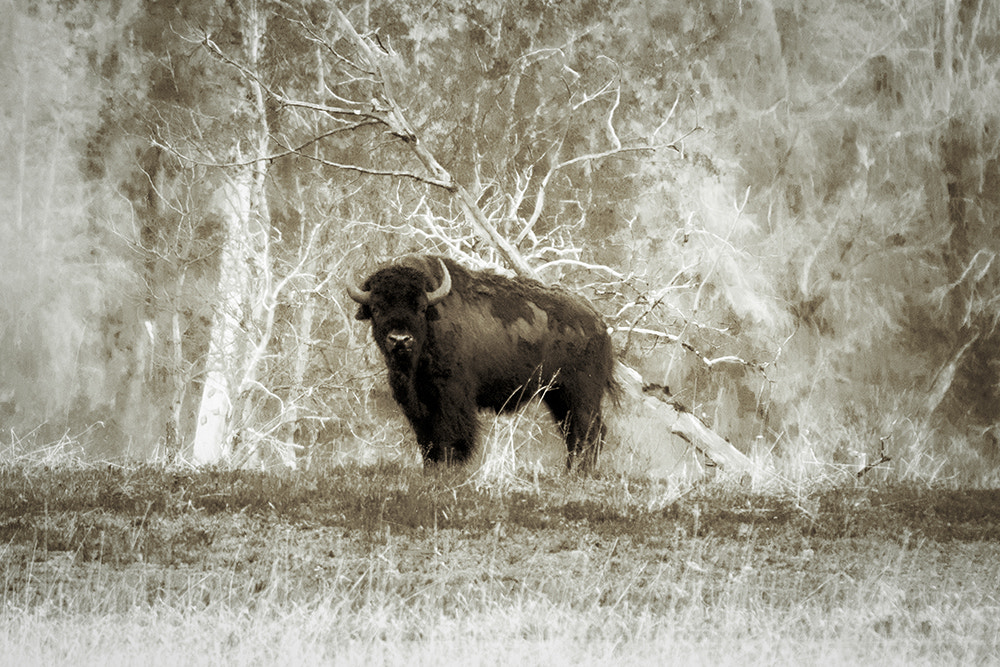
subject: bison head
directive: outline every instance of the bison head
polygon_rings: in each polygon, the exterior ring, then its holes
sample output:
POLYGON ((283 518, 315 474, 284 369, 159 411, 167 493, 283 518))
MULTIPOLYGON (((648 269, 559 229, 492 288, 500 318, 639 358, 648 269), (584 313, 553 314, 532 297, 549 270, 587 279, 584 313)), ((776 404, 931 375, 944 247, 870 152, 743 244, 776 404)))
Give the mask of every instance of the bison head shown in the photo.
POLYGON ((386 267, 373 274, 359 287, 349 283, 347 289, 349 296, 360 305, 356 316, 358 320, 372 320, 373 337, 392 369, 405 370, 410 368, 420 356, 427 339, 428 322, 437 318, 436 307, 451 291, 451 277, 443 261, 438 259, 443 276, 437 285, 427 265, 421 266, 410 263, 400 263, 386 267))

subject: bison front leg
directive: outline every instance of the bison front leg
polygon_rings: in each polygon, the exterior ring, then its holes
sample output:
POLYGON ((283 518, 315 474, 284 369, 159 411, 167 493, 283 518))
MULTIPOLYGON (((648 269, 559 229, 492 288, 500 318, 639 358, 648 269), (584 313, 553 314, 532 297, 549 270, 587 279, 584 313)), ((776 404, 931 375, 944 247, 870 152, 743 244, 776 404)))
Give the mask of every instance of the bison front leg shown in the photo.
POLYGON ((478 426, 478 409, 470 397, 475 394, 465 391, 454 390, 443 392, 427 419, 420 427, 414 426, 425 464, 430 463, 463 463, 470 457, 476 445, 478 426))

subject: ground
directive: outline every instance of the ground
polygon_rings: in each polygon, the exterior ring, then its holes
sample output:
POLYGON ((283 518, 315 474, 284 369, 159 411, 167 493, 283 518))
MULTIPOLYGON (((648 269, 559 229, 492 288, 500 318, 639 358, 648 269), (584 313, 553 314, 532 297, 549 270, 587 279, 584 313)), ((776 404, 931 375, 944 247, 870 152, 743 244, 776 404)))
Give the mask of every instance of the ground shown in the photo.
POLYGON ((4 592, 0 618, 0 661, 4 664, 271 664, 293 660, 305 664, 407 663, 648 664, 666 659, 687 664, 956 664, 1000 663, 1000 491, 927 488, 843 479, 805 491, 756 492, 737 480, 681 490, 659 483, 620 477, 548 476, 514 491, 478 487, 461 471, 382 466, 277 474, 147 467, 0 468, 0 544, 4 592))

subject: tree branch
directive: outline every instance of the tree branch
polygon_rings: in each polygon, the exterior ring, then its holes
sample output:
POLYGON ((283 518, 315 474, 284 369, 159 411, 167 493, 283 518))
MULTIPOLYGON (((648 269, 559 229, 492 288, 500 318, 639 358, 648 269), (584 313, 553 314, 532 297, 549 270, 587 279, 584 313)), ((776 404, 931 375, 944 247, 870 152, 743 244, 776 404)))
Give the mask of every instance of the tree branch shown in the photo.
POLYGON ((578 156, 557 164, 550 168, 539 187, 533 212, 527 223, 515 239, 515 243, 519 244, 532 230, 540 218, 545 200, 545 194, 549 181, 559 171, 565 168, 582 162, 601 159, 628 152, 653 151, 657 150, 659 146, 633 146, 631 147, 620 147, 601 152, 578 156))
POLYGON ((235 68, 244 76, 258 85, 270 96, 284 106, 302 108, 327 114, 334 117, 338 116, 359 117, 390 126, 387 118, 378 109, 364 103, 344 100, 348 105, 356 104, 357 108, 349 106, 338 107, 299 100, 291 99, 272 89, 253 71, 226 55, 221 48, 207 35, 202 42, 216 57, 235 68))
POLYGON ((733 363, 763 372, 765 368, 764 364, 747 361, 735 355, 729 355, 713 358, 703 354, 688 342, 682 340, 679 336, 658 330, 630 326, 626 327, 614 327, 612 331, 647 335, 667 340, 680 345, 684 349, 696 355, 705 366, 710 367, 724 363, 733 363))
POLYGON ((501 253, 511 267, 521 275, 537 277, 536 273, 511 243, 504 238, 488 220, 475 199, 462 185, 457 183, 448 170, 444 168, 423 144, 408 121, 401 105, 396 102, 392 81, 398 78, 397 73, 388 71, 396 64, 388 62, 392 54, 381 48, 377 51, 358 34, 347 17, 338 8, 337 13, 345 30, 374 70, 379 74, 383 99, 387 107, 385 121, 392 132, 403 138, 409 148, 432 176, 426 180, 453 193, 457 198, 473 228, 501 253))
POLYGON ((270 162, 291 155, 297 155, 309 158, 313 157, 300 152, 305 148, 324 139, 336 134, 375 124, 373 120, 365 120, 354 124, 334 129, 311 138, 299 146, 294 148, 288 147, 271 134, 270 139, 286 150, 279 153, 270 154, 248 160, 228 162, 207 162, 196 159, 182 153, 174 147, 154 139, 151 144, 170 153, 179 159, 191 164, 199 166, 222 168, 251 166, 261 160, 270 162))
POLYGON ((451 183, 405 171, 391 170, 379 170, 352 164, 334 162, 326 159, 294 151, 299 155, 304 158, 314 161, 329 167, 346 170, 368 175, 377 176, 383 176, 403 178, 453 191, 454 185, 451 183))

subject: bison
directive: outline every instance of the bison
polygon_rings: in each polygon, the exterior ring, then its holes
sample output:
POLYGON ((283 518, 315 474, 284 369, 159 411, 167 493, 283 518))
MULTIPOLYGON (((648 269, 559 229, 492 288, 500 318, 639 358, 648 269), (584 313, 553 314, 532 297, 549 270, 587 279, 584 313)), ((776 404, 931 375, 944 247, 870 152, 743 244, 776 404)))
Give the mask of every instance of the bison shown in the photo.
POLYGON ((488 408, 498 412, 516 409, 538 392, 563 432, 568 450, 568 467, 592 467, 605 433, 601 415, 602 399, 617 392, 613 376, 614 358, 609 333, 600 316, 584 298, 530 279, 505 277, 492 272, 469 270, 449 258, 413 254, 376 271, 359 286, 347 284, 348 295, 360 305, 355 319, 371 321, 373 337, 387 365, 392 393, 413 428, 425 463, 466 461, 476 446, 479 408, 488 408))

